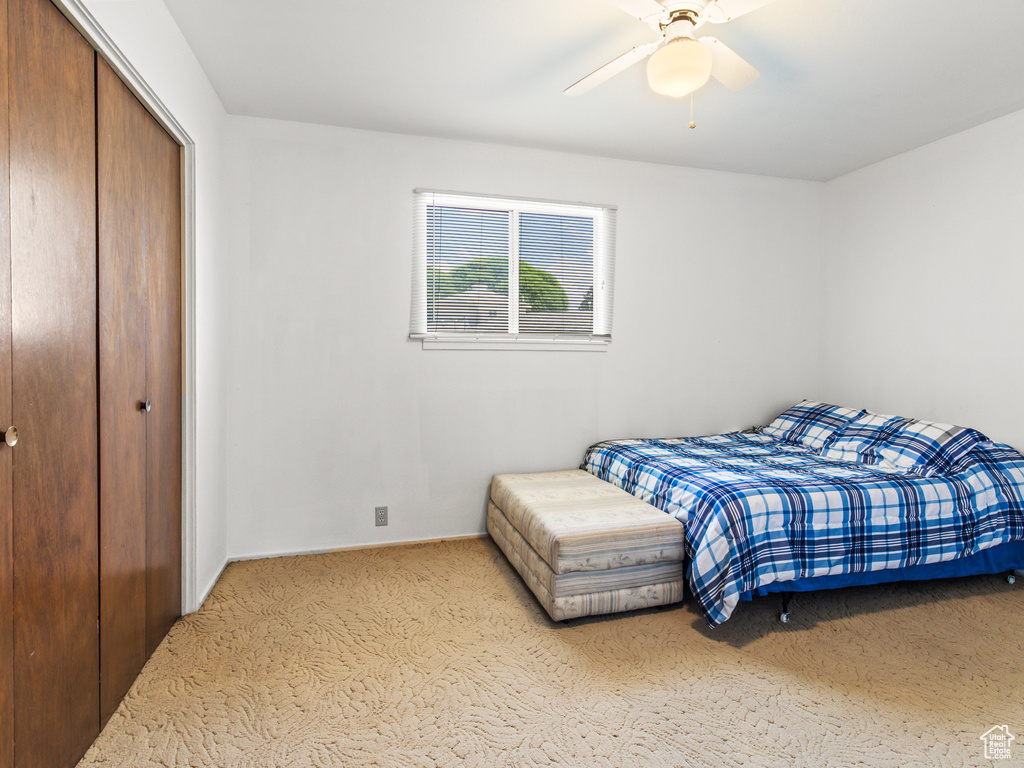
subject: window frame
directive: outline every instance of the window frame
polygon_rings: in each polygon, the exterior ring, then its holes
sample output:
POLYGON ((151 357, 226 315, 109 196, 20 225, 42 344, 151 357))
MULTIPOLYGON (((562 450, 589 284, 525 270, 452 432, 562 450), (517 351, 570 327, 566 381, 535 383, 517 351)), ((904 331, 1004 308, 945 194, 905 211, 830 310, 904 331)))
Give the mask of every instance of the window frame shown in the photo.
POLYGON ((409 339, 420 340, 424 349, 450 350, 477 349, 493 350, 510 349, 524 350, 605 351, 611 343, 611 333, 614 286, 615 237, 617 206, 608 205, 456 192, 417 188, 414 192, 414 228, 412 294, 409 339), (427 308, 428 222, 427 209, 431 206, 439 206, 509 212, 509 332, 428 332, 427 308), (593 316, 590 333, 555 333, 519 332, 519 253, 518 221, 521 213, 555 214, 590 217, 593 222, 593 316))

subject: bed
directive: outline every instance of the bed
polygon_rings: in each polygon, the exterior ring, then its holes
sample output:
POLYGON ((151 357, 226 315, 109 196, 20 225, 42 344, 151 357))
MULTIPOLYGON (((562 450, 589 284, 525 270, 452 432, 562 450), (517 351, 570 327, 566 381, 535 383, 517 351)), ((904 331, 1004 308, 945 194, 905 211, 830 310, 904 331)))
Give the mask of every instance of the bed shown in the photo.
POLYGON ((900 580, 1008 572, 1024 567, 1024 457, 1010 446, 994 443, 976 430, 844 408, 814 401, 802 401, 763 429, 703 437, 618 440, 601 442, 587 449, 581 468, 674 516, 685 527, 685 580, 709 626, 714 627, 727 620, 741 600, 773 592, 793 592, 900 580))

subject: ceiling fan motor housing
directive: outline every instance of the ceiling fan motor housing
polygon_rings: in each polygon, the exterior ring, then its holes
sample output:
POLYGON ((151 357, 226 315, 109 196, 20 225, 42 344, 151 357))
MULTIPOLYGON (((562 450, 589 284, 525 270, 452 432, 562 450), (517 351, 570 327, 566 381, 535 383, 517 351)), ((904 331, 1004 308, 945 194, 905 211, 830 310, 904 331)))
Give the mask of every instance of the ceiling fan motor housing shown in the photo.
POLYGON ((662 31, 666 41, 669 42, 683 38, 692 38, 695 27, 695 19, 688 14, 688 12, 678 16, 674 14, 668 23, 662 26, 662 31))
POLYGON ((653 27, 659 28, 663 31, 673 23, 688 17, 695 28, 707 21, 718 23, 726 21, 726 17, 717 4, 717 0, 683 0, 679 2, 664 2, 665 12, 645 19, 653 27))

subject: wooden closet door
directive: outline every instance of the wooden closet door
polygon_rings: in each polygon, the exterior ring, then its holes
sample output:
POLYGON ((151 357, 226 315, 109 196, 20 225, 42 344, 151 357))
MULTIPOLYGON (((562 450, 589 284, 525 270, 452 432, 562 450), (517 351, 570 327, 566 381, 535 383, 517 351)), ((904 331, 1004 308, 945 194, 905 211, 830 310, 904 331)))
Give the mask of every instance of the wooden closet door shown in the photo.
POLYGON ((97 59, 98 180, 99 222, 101 555, 100 564, 101 714, 108 719, 146 661, 181 612, 181 440, 180 149, 104 61, 97 59), (139 408, 148 401, 151 409, 139 408))
POLYGON ((104 61, 97 57, 97 119, 100 401, 100 685, 101 723, 110 718, 147 659, 146 629, 147 506, 146 413, 139 405, 146 400, 147 312, 146 268, 148 245, 146 191, 149 173, 146 163, 146 111, 104 61))
POLYGON ((153 408, 147 415, 148 498, 147 543, 147 653, 152 653, 181 614, 182 568, 182 329, 181 188, 180 147, 150 115, 146 112, 149 174, 146 192, 148 255, 147 267, 148 319, 147 388, 153 408))
POLYGON ((72 766, 99 733, 98 572, 98 495, 96 271, 96 200, 94 54, 90 46, 48 0, 8 0, 10 69, 9 78, 13 420, 21 435, 13 453, 15 764, 27 768, 72 766))
MULTIPOLYGON (((13 571, 12 554, 12 449, 0 439, 0 768, 12 768, 14 756, 13 749, 13 617, 12 594, 13 571)), ((0 0, 0 41, 4 45, 0 55, 0 433, 12 425, 11 381, 11 304, 10 281, 9 183, 7 1, 0 0)))

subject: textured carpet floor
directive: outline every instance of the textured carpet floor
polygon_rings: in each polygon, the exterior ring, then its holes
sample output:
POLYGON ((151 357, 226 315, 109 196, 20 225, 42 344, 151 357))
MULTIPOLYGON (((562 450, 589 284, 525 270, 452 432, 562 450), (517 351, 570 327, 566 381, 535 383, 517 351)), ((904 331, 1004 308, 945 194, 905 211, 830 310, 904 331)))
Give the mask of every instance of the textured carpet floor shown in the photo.
POLYGON ((231 564, 202 609, 177 623, 81 764, 85 766, 728 766, 1024 766, 1024 688, 1020 644, 1024 629, 1024 589, 993 577, 852 589, 796 597, 791 624, 777 622, 777 599, 742 604, 730 621, 711 632, 690 603, 562 625, 550 622, 496 547, 484 538, 246 562, 231 564), (985 760, 980 734, 1003 723, 1019 738, 1010 761, 985 760))

